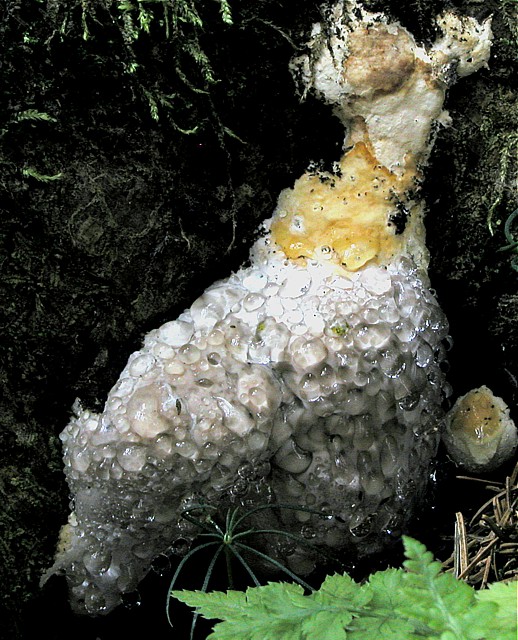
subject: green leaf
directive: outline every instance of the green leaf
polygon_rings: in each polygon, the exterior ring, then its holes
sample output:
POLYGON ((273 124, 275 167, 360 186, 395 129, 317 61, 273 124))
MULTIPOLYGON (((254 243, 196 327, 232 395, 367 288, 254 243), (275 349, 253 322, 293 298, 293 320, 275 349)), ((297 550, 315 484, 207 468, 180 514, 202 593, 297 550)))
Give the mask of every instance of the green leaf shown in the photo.
POLYGON ((302 631, 304 635, 302 637, 306 640, 346 640, 347 636, 345 629, 352 619, 352 615, 345 611, 340 615, 334 612, 321 611, 304 620, 302 624, 302 631))
POLYGON ((372 597, 370 593, 346 574, 335 574, 326 577, 320 588, 313 596, 317 601, 331 603, 331 602, 336 606, 337 599, 341 598, 346 599, 350 607, 363 607, 372 597))
POLYGON ((203 594, 196 592, 173 592, 173 596, 194 607, 206 617, 224 620, 215 626, 214 632, 210 637, 216 640, 223 640, 227 638, 238 638, 242 640, 335 640, 346 640, 345 628, 353 618, 353 610, 369 599, 369 595, 363 595, 360 587, 347 576, 331 576, 325 582, 320 592, 305 596, 302 587, 296 584, 274 583, 259 587, 248 589, 246 593, 230 592, 226 594, 203 594), (342 596, 346 593, 351 595, 350 601, 342 596), (330 590, 336 586, 338 590, 337 595, 330 590))
POLYGON ((401 598, 400 593, 403 588, 404 576, 404 571, 400 569, 386 569, 388 570, 377 572, 370 576, 368 585, 371 591, 371 597, 370 608, 375 610, 388 611, 392 615, 401 598))
POLYGON ((318 591, 305 595, 301 586, 295 584, 275 583, 248 589, 245 593, 230 591, 225 594, 176 591, 171 594, 193 607, 207 618, 223 620, 215 625, 209 640, 489 640, 516 640, 516 615, 517 583, 491 586, 487 591, 478 592, 449 574, 443 573, 440 565, 420 542, 404 537, 406 556, 405 569, 391 569, 373 574, 366 584, 360 585, 347 575, 332 575, 327 577, 318 591))
POLYGON ((401 598, 400 594, 403 587, 403 581, 404 571, 400 569, 389 569, 373 574, 363 589, 370 597, 363 615, 355 619, 348 628, 347 640, 371 640, 375 638, 382 638, 386 640, 412 640, 419 637, 414 634, 414 625, 406 619, 395 614, 395 610, 401 598))
POLYGON ((408 621, 387 612, 382 616, 362 617, 354 620, 352 624, 347 629, 347 640, 373 640, 377 639, 384 640, 423 640, 423 636, 414 634, 414 625, 408 621))
POLYGON ((197 609, 205 617, 209 619, 217 618, 221 619, 233 616, 239 614, 246 606, 246 594, 239 591, 228 591, 227 593, 194 591, 180 590, 182 591, 172 591, 171 595, 189 606, 197 609))
MULTIPOLYGON (((496 604, 498 607, 491 622, 494 632, 501 634, 497 636, 503 640, 515 640, 518 636, 518 581, 508 583, 496 583, 489 585, 488 589, 476 592, 476 598, 479 602, 496 604)), ((496 637, 494 633, 492 637, 496 637)))
POLYGON ((451 574, 442 573, 440 563, 435 561, 431 553, 420 543, 407 537, 403 537, 407 559, 404 564, 407 572, 403 574, 401 597, 401 602, 395 607, 395 611, 414 623, 416 630, 446 640, 478 640, 485 637, 488 625, 492 618, 495 609, 476 602, 474 590, 464 583, 458 580, 451 574))
POLYGON ((220 0, 220 9, 222 20, 225 23, 231 25, 233 22, 231 9, 228 0, 220 0))
POLYGON ((467 640, 477 640, 498 637, 498 640, 504 640, 500 634, 496 636, 489 631, 493 626, 495 615, 497 611, 497 606, 493 603, 481 603, 475 602, 459 619, 462 625, 463 632, 467 640))

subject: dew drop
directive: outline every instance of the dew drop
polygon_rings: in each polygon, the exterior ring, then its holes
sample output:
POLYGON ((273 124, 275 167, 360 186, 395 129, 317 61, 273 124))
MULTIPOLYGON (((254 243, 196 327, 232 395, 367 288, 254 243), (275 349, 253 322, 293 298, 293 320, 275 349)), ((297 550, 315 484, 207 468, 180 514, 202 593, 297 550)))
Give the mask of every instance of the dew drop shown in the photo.
POLYGON ((179 320, 176 320, 162 325, 158 331, 158 339, 168 345, 174 347, 179 347, 185 344, 189 341, 193 334, 194 329, 191 323, 179 320))
POLYGON ((185 345, 179 350, 178 355, 179 359, 185 364, 194 364, 199 360, 200 356, 200 351, 196 346, 192 345, 185 345))
POLYGON ((212 352, 207 355, 207 360, 210 364, 215 366, 221 363, 221 357, 219 353, 216 352, 212 352))
POLYGON ((138 445, 130 445, 119 451, 117 455, 117 459, 121 467, 128 472, 140 472, 146 462, 147 455, 145 447, 138 445))
POLYGON ((414 410, 417 406, 419 402, 420 398, 420 393, 412 393, 400 399, 398 402, 399 407, 404 411, 410 411, 414 410))
POLYGON ((251 293, 246 296, 243 302, 243 306, 246 311, 251 312, 256 310, 260 308, 265 302, 265 298, 261 295, 257 293, 251 293))
POLYGON ((142 602, 141 596, 139 592, 137 590, 127 593, 122 593, 121 596, 123 607, 129 610, 133 610, 141 606, 142 602))
POLYGON ((160 576, 164 575, 170 570, 171 566, 170 560, 167 556, 163 554, 159 554, 151 563, 151 567, 154 572, 160 576))
POLYGON ((186 539, 180 537, 173 541, 171 548, 172 552, 177 556, 183 557, 187 554, 190 549, 191 543, 186 539))
POLYGON ((277 466, 291 473, 297 474, 302 473, 307 470, 312 460, 312 454, 300 448, 293 440, 290 439, 284 443, 275 456, 274 460, 277 466))
POLYGON ((421 343, 417 349, 415 357, 415 361, 418 367, 426 367, 432 362, 433 358, 433 352, 429 344, 425 343, 421 343))

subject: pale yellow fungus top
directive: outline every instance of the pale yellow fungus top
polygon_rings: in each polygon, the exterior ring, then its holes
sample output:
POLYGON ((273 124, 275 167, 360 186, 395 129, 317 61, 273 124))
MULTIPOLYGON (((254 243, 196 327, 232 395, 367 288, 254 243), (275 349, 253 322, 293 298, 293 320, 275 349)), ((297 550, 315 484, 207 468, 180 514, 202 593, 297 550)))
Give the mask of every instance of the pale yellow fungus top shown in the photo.
POLYGON ((446 429, 443 438, 449 453, 455 461, 471 471, 490 471, 501 465, 513 455, 518 445, 518 434, 507 405, 502 399, 494 395, 486 385, 469 392, 457 400, 447 417, 446 429))
POLYGON ((460 75, 468 74, 486 64, 489 54, 491 33, 489 20, 480 25, 472 18, 446 13, 438 22, 444 36, 429 47, 418 45, 412 35, 398 23, 389 22, 384 15, 368 12, 354 0, 333 6, 333 29, 331 33, 323 32, 321 25, 315 25, 309 47, 312 53, 293 60, 292 69, 301 79, 306 91, 311 90, 334 107, 334 111, 346 127, 343 156, 332 172, 310 169, 280 196, 278 206, 270 223, 271 238, 289 259, 301 262, 308 259, 332 263, 345 275, 369 264, 386 265, 399 255, 408 255, 421 269, 426 269, 428 262, 423 221, 423 206, 417 195, 422 176, 434 140, 434 124, 449 122, 449 117, 443 106, 447 86, 455 77, 455 70, 460 75))
POLYGON ((275 218, 271 226, 272 238, 290 259, 308 258, 331 261, 351 271, 355 271, 371 261, 383 262, 391 259, 395 253, 400 252, 404 236, 396 216, 406 214, 398 211, 398 205, 403 207, 399 195, 409 184, 405 178, 396 176, 378 163, 364 142, 358 142, 341 160, 334 174, 325 172, 307 172, 296 183, 293 190, 286 190, 281 194, 275 218))

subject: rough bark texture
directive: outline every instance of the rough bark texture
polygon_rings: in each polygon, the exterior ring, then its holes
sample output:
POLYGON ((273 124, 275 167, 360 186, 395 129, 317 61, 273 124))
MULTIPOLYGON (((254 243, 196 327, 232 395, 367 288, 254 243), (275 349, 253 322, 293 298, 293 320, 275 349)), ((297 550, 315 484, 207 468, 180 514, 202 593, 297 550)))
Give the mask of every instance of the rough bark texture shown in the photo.
MULTIPOLYGON (((183 24, 167 38, 157 16, 148 33, 131 42, 116 2, 10 1, 3 2, 0 35, 3 45, 0 79, 4 101, 0 114, 1 212, 1 304, 3 337, 1 342, 0 479, 1 616, 0 635, 6 638, 30 638, 35 615, 41 620, 46 638, 111 637, 139 625, 164 638, 163 597, 136 612, 120 609, 108 620, 85 622, 70 617, 61 585, 41 596, 38 585, 41 572, 50 564, 57 533, 69 510, 58 435, 66 423, 75 397, 98 410, 132 350, 138 349, 143 333, 176 316, 210 284, 239 266, 246 258, 259 222, 270 215, 280 189, 290 185, 311 160, 335 161, 339 154, 342 128, 326 108, 310 98, 301 105, 288 72, 288 61, 320 15, 315 0, 298 1, 270 0, 231 3, 234 25, 222 23, 218 2, 183 1, 198 8, 205 24, 197 28, 183 24), (186 54, 186 41, 202 46, 217 82, 211 83, 207 68, 186 54), (57 616, 63 624, 47 622, 57 616)), ((482 19, 493 13, 495 38, 490 67, 453 87, 447 104, 455 125, 439 132, 426 185, 428 244, 432 255, 431 278, 450 321, 454 342, 450 378, 456 396, 485 383, 508 402, 515 421, 518 395, 518 274, 511 264, 512 253, 496 251, 507 243, 503 231, 505 221, 517 206, 518 54, 517 4, 515 0, 455 1, 459 11, 482 19)), ((440 0, 372 0, 366 6, 387 11, 422 40, 434 37, 433 17, 447 5, 440 0)))

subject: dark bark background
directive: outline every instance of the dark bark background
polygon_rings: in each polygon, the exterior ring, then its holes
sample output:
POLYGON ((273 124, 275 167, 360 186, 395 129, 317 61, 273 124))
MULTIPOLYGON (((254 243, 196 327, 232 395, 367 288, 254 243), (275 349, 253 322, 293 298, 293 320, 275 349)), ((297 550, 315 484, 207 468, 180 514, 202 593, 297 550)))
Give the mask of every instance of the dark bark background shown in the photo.
MULTIPOLYGON (((311 160, 331 161, 339 157, 343 131, 329 110, 311 97, 300 104, 287 64, 307 37, 311 24, 319 19, 319 2, 312 0, 229 0, 234 24, 222 21, 220 0, 178 0, 177 6, 195 7, 204 24, 170 23, 166 34, 162 3, 148 4, 149 33, 131 3, 106 0, 3 0, 0 6, 0 168, 0 316, 1 336, 0 383, 0 636, 7 639, 136 637, 139 629, 160 638, 184 636, 167 628, 163 610, 168 579, 160 587, 143 585, 141 608, 119 610, 102 620, 77 619, 68 612, 64 585, 57 580, 40 592, 39 576, 51 563, 59 527, 66 521, 69 497, 62 470, 59 436, 77 396, 90 408, 99 409, 131 352, 138 348, 145 333, 182 312, 214 280, 227 275, 245 262, 260 220, 270 216, 280 190, 293 184, 311 160)), ((518 272, 512 267, 512 252, 497 252, 505 243, 504 222, 518 205, 518 25, 516 0, 414 0, 369 0, 366 6, 389 13, 423 41, 435 38, 433 17, 447 6, 482 19, 493 13, 494 43, 489 67, 453 86, 446 101, 454 126, 439 132, 425 188, 432 283, 449 318, 453 340, 450 378, 456 396, 484 383, 509 404, 515 421, 518 417, 518 272)), ((435 506, 434 526, 446 533, 452 529, 448 510, 435 506)), ((446 486, 441 495, 455 495, 459 503, 468 498, 446 486)), ((428 540, 432 550, 439 553, 442 543, 428 540)))

